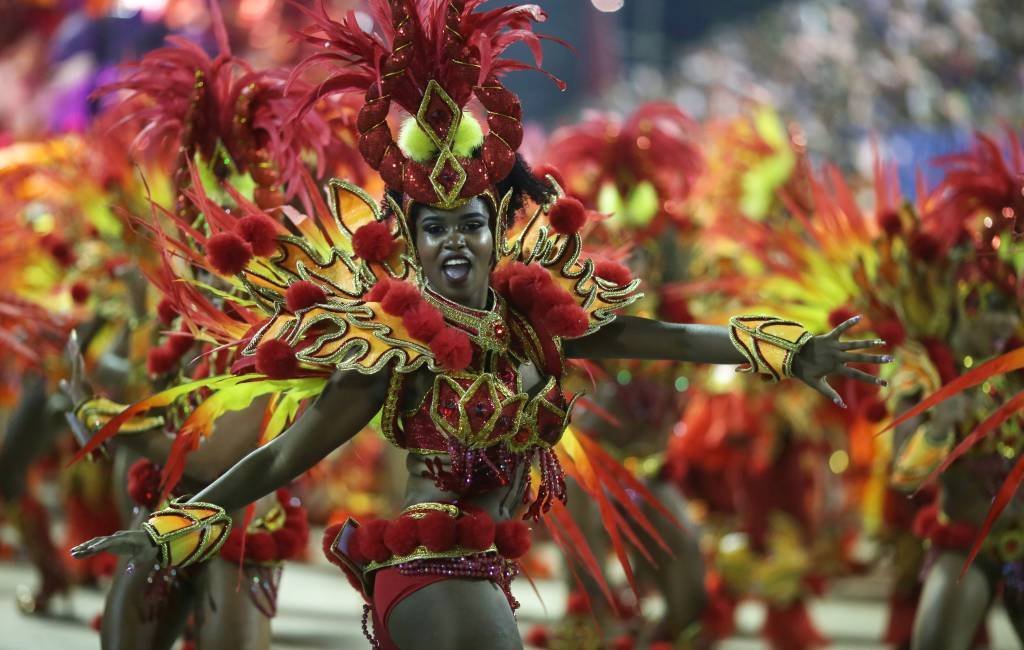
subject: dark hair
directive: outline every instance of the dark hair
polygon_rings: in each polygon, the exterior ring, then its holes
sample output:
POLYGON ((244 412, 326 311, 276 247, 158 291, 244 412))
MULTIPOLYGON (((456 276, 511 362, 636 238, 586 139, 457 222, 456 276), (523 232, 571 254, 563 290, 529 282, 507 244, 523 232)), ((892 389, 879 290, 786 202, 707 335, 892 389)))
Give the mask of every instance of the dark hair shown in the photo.
MULTIPOLYGON (((544 179, 536 177, 523 157, 517 153, 513 168, 505 178, 496 185, 499 201, 507 192, 512 191, 509 207, 510 218, 524 206, 524 198, 528 197, 536 203, 541 204, 555 197, 554 188, 544 179)), ((402 205, 403 193, 388 187, 386 191, 387 196, 393 199, 398 205, 402 205)), ((423 204, 413 203, 412 214, 407 215, 411 223, 415 224, 417 208, 423 204)), ((391 216, 393 213, 388 202, 385 200, 382 207, 385 215, 391 216)))

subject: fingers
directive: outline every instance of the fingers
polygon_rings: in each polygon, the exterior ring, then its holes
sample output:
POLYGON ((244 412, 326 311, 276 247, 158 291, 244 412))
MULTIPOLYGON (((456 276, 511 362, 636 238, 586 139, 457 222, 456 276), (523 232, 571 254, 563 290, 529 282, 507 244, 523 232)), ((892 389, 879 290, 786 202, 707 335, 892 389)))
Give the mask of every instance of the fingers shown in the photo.
POLYGON ((828 334, 827 333, 826 338, 838 338, 843 333, 861 321, 862 316, 856 315, 840 324, 836 327, 828 334))
POLYGON ((840 358, 843 362, 850 363, 885 364, 892 362, 894 358, 890 355, 879 355, 856 353, 841 353, 840 358))
POLYGON ((834 388, 830 386, 825 378, 821 378, 815 387, 816 389, 835 404, 841 408, 846 408, 846 404, 835 390, 834 388))
POLYGON ((837 349, 844 351, 878 347, 886 345, 885 341, 881 339, 866 339, 862 340, 843 341, 837 344, 837 349))
POLYGON ((97 537, 76 546, 70 549, 70 554, 76 559, 82 559, 93 555, 103 550, 108 537, 97 537))
POLYGON ((135 555, 142 547, 139 543, 138 535, 140 531, 126 530, 117 532, 109 536, 96 537, 71 549, 70 554, 78 560, 104 551, 119 555, 135 555))
POLYGON ((887 386, 887 382, 883 379, 857 369, 844 366, 845 367, 840 368, 839 373, 847 377, 868 383, 880 386, 887 386))

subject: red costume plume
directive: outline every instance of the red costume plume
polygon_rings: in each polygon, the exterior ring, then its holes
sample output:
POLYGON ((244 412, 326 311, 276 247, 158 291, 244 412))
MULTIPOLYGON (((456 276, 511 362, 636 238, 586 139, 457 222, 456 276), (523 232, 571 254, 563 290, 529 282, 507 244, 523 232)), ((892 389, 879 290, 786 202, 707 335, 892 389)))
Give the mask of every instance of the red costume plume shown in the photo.
POLYGON ((539 69, 542 60, 539 36, 532 31, 533 23, 545 20, 547 15, 536 5, 522 5, 475 13, 484 0, 369 0, 369 11, 376 25, 373 33, 362 30, 352 10, 339 22, 330 18, 322 1, 317 11, 306 11, 316 24, 302 36, 321 50, 297 65, 293 80, 313 66, 330 63, 330 74, 302 104, 303 112, 322 97, 339 92, 365 92, 365 104, 359 115, 360 151, 369 165, 380 173, 385 183, 416 201, 445 206, 474 197, 506 177, 512 168, 523 133, 520 100, 499 81, 508 70, 539 69), (393 103, 411 115, 432 149, 426 157, 412 158, 395 140, 387 120, 393 103), (475 97, 487 112, 488 131, 477 151, 456 151, 456 139, 466 105, 475 97), (502 56, 509 46, 522 42, 531 49, 536 66, 502 56))
POLYGON ((255 71, 243 60, 232 55, 217 4, 210 3, 220 53, 212 59, 201 47, 181 37, 168 37, 169 46, 152 51, 128 68, 123 80, 99 88, 98 95, 127 90, 128 94, 104 120, 111 130, 130 124, 139 128, 132 146, 149 151, 170 149, 179 152, 174 174, 179 210, 188 210, 188 203, 181 194, 192 181, 186 164, 198 153, 221 176, 227 176, 231 163, 239 173, 248 173, 256 183, 255 199, 264 207, 275 207, 305 190, 301 174, 304 153, 314 153, 322 175, 329 149, 341 142, 331 134, 331 124, 317 112, 307 112, 300 121, 292 119, 296 102, 311 90, 302 86, 289 86, 285 71, 255 71), (230 161, 217 159, 222 150, 230 161), (287 189, 283 197, 279 191, 282 184, 287 189))

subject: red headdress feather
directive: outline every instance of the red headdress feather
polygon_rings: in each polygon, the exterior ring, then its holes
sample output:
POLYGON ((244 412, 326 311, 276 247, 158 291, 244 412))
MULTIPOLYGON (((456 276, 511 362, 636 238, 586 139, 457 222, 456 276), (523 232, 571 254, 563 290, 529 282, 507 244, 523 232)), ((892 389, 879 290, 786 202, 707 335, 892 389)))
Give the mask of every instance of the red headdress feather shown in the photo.
POLYGON ((359 114, 360 150, 367 163, 380 173, 385 183, 418 201, 440 205, 474 196, 507 176, 515 161, 515 153, 522 140, 521 108, 517 97, 500 83, 500 77, 512 70, 541 68, 540 36, 532 31, 533 23, 543 21, 547 15, 535 4, 475 12, 484 0, 371 0, 368 5, 376 26, 374 33, 364 31, 351 11, 338 22, 329 17, 322 1, 316 11, 304 9, 314 25, 301 36, 322 50, 302 61, 293 72, 293 81, 313 66, 327 64, 333 67, 328 76, 299 106, 300 114, 324 96, 341 92, 364 92, 366 102, 359 114), (439 146, 438 161, 414 162, 397 146, 387 120, 393 102, 416 118, 421 129, 439 146), (465 105, 475 96, 487 112, 488 131, 479 156, 455 156, 450 147, 465 105), (525 43, 535 58, 534 66, 502 56, 514 43, 525 43))

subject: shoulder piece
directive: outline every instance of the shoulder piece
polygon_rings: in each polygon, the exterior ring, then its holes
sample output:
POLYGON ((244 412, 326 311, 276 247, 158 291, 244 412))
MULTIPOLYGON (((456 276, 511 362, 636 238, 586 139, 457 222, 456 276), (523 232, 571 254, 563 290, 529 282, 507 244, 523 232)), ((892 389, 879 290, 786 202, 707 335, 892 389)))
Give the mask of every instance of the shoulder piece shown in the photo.
POLYGON ((271 339, 283 341, 295 350, 299 362, 372 373, 391 363, 397 372, 410 372, 424 365, 438 371, 429 343, 413 336, 403 321, 403 315, 389 314, 369 293, 376 284, 418 281, 413 259, 407 254, 409 237, 403 219, 387 219, 379 207, 364 190, 346 181, 332 179, 327 186, 331 219, 303 220, 297 224, 302 237, 284 236, 277 238, 277 253, 264 264, 246 267, 242 281, 271 316, 258 330, 241 352, 245 355, 254 355, 261 344, 271 339), (371 261, 358 257, 354 244, 358 230, 371 224, 386 231, 391 243, 387 254, 371 261), (300 305, 289 301, 290 289, 300 282, 311 284, 312 304, 300 305))
MULTIPOLYGON (((634 278, 623 284, 600 276, 595 261, 585 254, 580 233, 561 234, 553 227, 548 218, 554 202, 532 208, 529 217, 521 225, 509 223, 506 230, 500 222, 497 230, 501 234, 498 246, 499 257, 506 262, 517 262, 528 265, 537 264, 550 274, 555 283, 571 295, 576 304, 584 310, 588 320, 585 334, 593 333, 614 319, 616 311, 631 304, 643 295, 638 289, 641 280, 634 278)), ((505 195, 497 211, 502 222, 507 218, 510 195, 505 195)), ((547 176, 548 180, 561 196, 562 191, 553 177, 547 176)))

